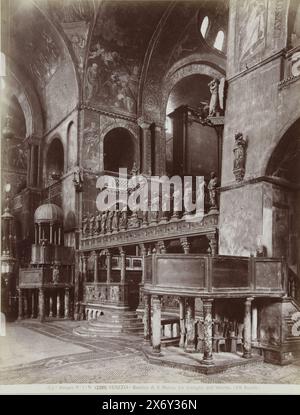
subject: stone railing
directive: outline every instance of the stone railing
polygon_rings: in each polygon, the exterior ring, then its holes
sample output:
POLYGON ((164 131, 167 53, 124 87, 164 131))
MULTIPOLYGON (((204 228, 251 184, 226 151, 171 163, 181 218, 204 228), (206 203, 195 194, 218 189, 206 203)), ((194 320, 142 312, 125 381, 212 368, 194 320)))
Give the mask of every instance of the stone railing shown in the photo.
POLYGON ((53 267, 54 266, 46 265, 44 266, 38 267, 20 268, 19 273, 19 287, 21 288, 56 287, 64 286, 73 284, 73 271, 72 266, 66 266, 62 265, 53 267))
POLYGON ((125 283, 85 283, 85 290, 84 301, 86 305, 90 303, 94 305, 97 304, 102 305, 112 305, 122 307, 128 307, 129 291, 129 284, 125 283))
POLYGON ((31 264, 63 264, 72 265, 74 262, 74 249, 70 247, 67 247, 55 245, 37 245, 33 244, 31 251, 31 264))

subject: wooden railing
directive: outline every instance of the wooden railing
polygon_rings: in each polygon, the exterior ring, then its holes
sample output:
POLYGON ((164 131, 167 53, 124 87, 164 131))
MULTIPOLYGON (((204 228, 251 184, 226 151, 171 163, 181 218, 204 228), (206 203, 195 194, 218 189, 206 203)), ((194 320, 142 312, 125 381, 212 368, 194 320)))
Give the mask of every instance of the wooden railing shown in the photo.
POLYGON ((248 294, 261 295, 281 296, 286 292, 287 278, 287 270, 286 263, 281 259, 274 258, 250 257, 216 256, 193 254, 154 254, 145 258, 145 282, 144 291, 149 293, 182 295, 198 297, 203 295, 206 296, 217 296, 226 294, 236 296, 248 294))

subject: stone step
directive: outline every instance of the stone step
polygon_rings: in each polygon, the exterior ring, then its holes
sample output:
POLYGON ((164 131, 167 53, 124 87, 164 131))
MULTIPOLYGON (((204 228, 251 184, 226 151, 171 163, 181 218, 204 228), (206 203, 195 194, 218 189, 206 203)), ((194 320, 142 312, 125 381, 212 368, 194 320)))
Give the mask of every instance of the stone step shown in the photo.
POLYGON ((116 323, 112 324, 111 322, 101 322, 97 320, 91 321, 89 321, 89 325, 90 327, 99 328, 108 328, 106 329, 115 328, 138 328, 143 329, 143 323, 141 322, 122 323, 116 323))

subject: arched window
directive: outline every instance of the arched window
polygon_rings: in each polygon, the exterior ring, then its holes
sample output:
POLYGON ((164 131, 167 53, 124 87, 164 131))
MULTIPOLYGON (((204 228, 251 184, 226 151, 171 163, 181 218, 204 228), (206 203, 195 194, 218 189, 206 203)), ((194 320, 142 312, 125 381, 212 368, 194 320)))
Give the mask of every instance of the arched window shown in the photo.
POLYGON ((209 23, 209 19, 206 15, 202 21, 200 31, 203 37, 204 38, 205 38, 207 33, 209 23))
POLYGON ((219 50, 222 51, 223 47, 224 39, 224 33, 223 31, 219 31, 217 34, 214 44, 214 47, 219 50))

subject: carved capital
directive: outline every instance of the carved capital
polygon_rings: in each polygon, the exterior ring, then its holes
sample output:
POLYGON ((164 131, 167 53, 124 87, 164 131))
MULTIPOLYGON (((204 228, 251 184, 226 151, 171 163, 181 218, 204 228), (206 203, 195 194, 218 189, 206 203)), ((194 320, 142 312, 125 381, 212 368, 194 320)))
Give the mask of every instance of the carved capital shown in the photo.
POLYGON ((143 117, 141 117, 137 119, 137 123, 142 129, 146 129, 150 128, 151 122, 147 120, 143 117))

